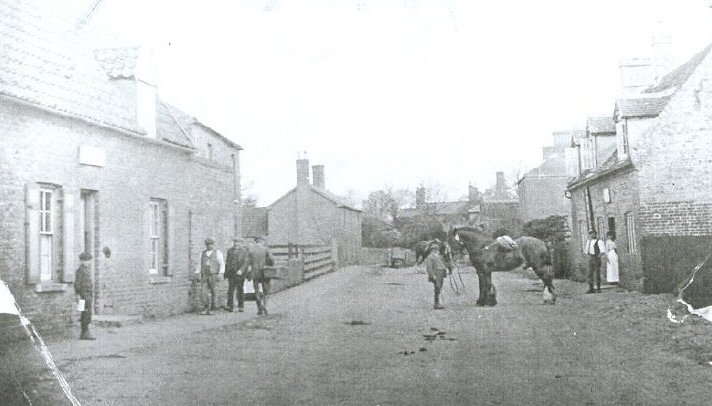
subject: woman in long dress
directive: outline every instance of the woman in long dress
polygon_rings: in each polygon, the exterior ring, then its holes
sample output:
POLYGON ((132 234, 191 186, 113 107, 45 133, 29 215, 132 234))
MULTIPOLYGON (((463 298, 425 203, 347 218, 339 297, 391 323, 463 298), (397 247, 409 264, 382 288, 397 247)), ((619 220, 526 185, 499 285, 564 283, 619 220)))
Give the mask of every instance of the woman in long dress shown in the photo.
POLYGON ((606 278, 608 283, 619 283, 619 265, 615 237, 613 233, 610 230, 607 234, 607 239, 605 243, 606 251, 607 263, 607 267, 606 278))

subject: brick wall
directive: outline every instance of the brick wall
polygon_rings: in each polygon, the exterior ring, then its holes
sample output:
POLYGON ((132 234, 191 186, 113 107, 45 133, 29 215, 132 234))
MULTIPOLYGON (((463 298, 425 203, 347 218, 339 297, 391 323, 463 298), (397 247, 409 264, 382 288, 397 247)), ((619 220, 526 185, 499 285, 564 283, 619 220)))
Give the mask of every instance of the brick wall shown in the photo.
POLYGON ((584 188, 580 188, 573 191, 571 200, 572 210, 572 233, 571 256, 573 264, 572 279, 582 281, 587 280, 588 268, 588 259, 584 253, 585 242, 588 238, 587 231, 592 228, 597 230, 599 239, 604 239, 608 230, 609 218, 614 218, 615 222, 619 262, 620 283, 624 288, 642 290, 643 278, 639 248, 640 248, 641 233, 639 220, 636 224, 635 236, 638 252, 633 253, 629 252, 629 243, 627 239, 626 214, 633 215, 637 220, 638 216, 638 199, 639 183, 637 172, 633 170, 594 181, 589 184, 589 188, 593 209, 593 216, 594 224, 590 223, 584 195, 584 188), (606 203, 603 196, 605 187, 609 190, 610 202, 606 203), (604 229, 599 231, 599 219, 603 219, 604 229), (581 220, 585 228, 581 231, 581 220))
MULTIPOLYGON (((6 103, 0 106, 0 170, 0 199, 2 205, 0 235, 0 269, 23 310, 38 325, 40 332, 65 330, 76 318, 73 308, 74 295, 70 284, 66 292, 38 293, 28 284, 26 276, 25 187, 41 181, 56 184, 74 200, 75 207, 79 207, 80 190, 95 190, 98 215, 94 253, 98 266, 101 247, 108 246, 112 249, 113 270, 100 275, 98 286, 103 302, 100 313, 139 314, 151 317, 188 311, 189 272, 197 259, 205 237, 212 236, 220 249, 226 250, 233 231, 233 178, 231 162, 209 162, 193 157, 189 151, 39 111, 29 106, 6 103), (151 279, 148 270, 148 237, 149 201, 153 198, 165 199, 168 210, 168 226, 169 278, 151 279), (82 144, 102 148, 107 156, 104 167, 79 165, 78 150, 82 144)), ((83 249, 81 230, 77 220, 74 225, 74 246, 70 247, 76 257, 83 249)), ((60 262, 58 272, 63 273, 60 262)))
POLYGON ((334 202, 309 189, 307 184, 302 188, 298 187, 271 206, 268 213, 268 227, 269 235, 268 239, 271 244, 295 243, 302 244, 321 244, 330 245, 334 242, 338 257, 338 266, 357 263, 360 259, 362 242, 360 213, 355 211, 337 206, 334 202))

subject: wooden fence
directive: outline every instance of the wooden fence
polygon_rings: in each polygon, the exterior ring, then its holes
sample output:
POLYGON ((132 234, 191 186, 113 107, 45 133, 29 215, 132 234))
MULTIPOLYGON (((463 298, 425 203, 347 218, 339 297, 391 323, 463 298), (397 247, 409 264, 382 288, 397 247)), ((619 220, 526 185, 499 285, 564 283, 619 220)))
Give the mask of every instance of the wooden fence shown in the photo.
POLYGON ((277 261, 286 261, 296 258, 301 258, 304 263, 304 279, 308 279, 314 276, 329 272, 334 271, 336 266, 335 264, 336 260, 333 255, 333 251, 331 245, 290 244, 275 244, 269 246, 270 250, 277 261))

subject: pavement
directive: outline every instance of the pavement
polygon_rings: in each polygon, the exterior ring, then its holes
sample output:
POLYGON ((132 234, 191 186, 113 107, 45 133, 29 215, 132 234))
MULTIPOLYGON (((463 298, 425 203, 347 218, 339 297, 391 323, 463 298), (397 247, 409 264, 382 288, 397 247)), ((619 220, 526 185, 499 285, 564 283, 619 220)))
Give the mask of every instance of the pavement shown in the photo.
MULTIPOLYGON (((708 403, 712 396, 709 381, 712 376, 712 341, 709 324, 692 318, 680 325, 667 320, 667 309, 675 306, 672 295, 644 295, 608 286, 602 294, 585 295, 587 285, 565 280, 555 280, 559 296, 555 306, 542 304, 541 283, 525 271, 494 274, 499 304, 492 308, 475 306, 477 283, 471 268, 460 268, 467 291, 457 296, 446 281, 444 310, 432 309, 432 286, 416 268, 394 269, 356 266, 343 269, 274 295, 269 302, 270 315, 257 317, 255 302, 248 302, 244 313, 219 312, 211 317, 189 314, 117 328, 96 329, 97 341, 49 340, 48 347, 76 397, 85 405, 232 404, 267 405, 479 405, 695 405, 708 403)), ((69 404, 45 365, 30 346, 2 350, 0 404, 69 404)))

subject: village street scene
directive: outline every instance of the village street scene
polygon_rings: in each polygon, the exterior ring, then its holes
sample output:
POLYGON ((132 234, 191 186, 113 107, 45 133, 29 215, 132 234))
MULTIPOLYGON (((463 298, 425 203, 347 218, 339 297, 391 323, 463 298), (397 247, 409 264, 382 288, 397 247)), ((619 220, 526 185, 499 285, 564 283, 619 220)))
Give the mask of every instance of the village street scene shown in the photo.
POLYGON ((66 2, 0 0, 0 405, 572 405, 700 405, 712 398, 712 4, 704 0, 599 2, 481 5, 459 0, 307 1, 297 4, 276 0, 194 2, 94 0, 66 2))

